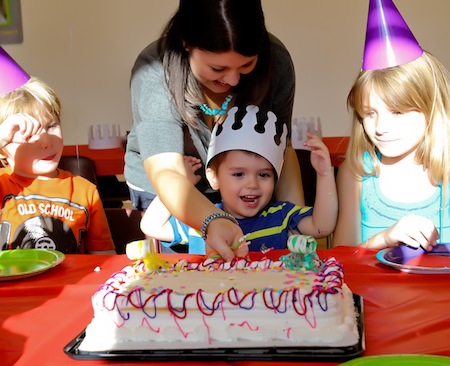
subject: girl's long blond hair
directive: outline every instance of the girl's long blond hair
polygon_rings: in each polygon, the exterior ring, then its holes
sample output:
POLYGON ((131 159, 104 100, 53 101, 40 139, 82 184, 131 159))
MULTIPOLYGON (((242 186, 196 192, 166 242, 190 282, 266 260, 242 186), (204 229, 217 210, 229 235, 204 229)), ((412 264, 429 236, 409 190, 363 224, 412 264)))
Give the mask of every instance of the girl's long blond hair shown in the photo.
POLYGON ((347 162, 357 176, 378 175, 380 166, 375 147, 365 133, 362 123, 364 114, 363 107, 368 104, 371 91, 375 91, 390 109, 403 113, 414 111, 424 113, 427 123, 425 135, 416 152, 415 160, 427 170, 432 184, 441 184, 445 193, 449 181, 450 165, 450 74, 436 57, 425 51, 423 55, 417 59, 406 64, 380 70, 364 70, 360 72, 347 98, 347 107, 353 112, 352 135, 347 152, 347 162), (372 161, 373 171, 368 173, 363 164, 363 152, 369 152, 372 161))

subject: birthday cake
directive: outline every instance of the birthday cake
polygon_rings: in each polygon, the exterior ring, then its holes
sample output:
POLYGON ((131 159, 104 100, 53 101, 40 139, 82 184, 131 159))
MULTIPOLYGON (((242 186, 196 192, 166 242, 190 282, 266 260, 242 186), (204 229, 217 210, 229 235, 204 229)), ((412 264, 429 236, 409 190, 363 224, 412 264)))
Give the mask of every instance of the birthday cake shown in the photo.
POLYGON ((266 259, 254 260, 240 258, 229 262, 213 259, 207 259, 199 263, 182 260, 173 264, 139 261, 113 274, 92 297, 94 316, 85 333, 85 337, 79 347, 80 351, 126 350, 137 349, 184 349, 228 347, 278 347, 323 346, 344 347, 358 343, 357 317, 352 292, 345 283, 342 264, 333 258, 321 260, 314 256, 315 268, 292 268, 293 264, 298 263, 297 253, 291 253, 278 260, 266 259))

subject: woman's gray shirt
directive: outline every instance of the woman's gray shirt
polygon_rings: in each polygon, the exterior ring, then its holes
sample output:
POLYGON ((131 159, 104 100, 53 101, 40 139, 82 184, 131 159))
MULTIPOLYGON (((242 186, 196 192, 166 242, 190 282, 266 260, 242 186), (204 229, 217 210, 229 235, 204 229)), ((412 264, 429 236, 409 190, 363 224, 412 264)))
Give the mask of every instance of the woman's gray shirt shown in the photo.
MULTIPOLYGON (((175 152, 186 156, 183 126, 187 126, 176 109, 166 85, 162 63, 157 51, 157 42, 153 42, 142 51, 136 61, 132 70, 131 83, 131 101, 133 121, 127 140, 124 175, 127 182, 148 192, 157 194, 150 183, 143 166, 143 160, 154 155, 169 152, 175 152)), ((295 88, 295 76, 294 67, 290 56, 284 45, 275 37, 271 35, 271 51, 274 55, 272 77, 266 108, 274 112, 279 122, 286 123, 290 129, 295 88)), ((208 146, 211 134, 210 130, 204 122, 199 112, 199 121, 197 129, 189 127, 190 136, 201 160, 205 165, 208 146)))

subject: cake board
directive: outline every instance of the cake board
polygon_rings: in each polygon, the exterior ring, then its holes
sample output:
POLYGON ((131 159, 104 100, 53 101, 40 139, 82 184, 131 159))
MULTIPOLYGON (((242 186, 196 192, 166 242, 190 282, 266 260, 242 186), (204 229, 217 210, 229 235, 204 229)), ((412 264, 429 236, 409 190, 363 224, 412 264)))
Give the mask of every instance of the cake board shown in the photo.
POLYGON ((364 326, 364 308, 362 295, 353 294, 354 303, 357 316, 357 324, 359 337, 359 341, 354 345, 343 347, 297 347, 293 345, 282 347, 253 347, 237 348, 233 347, 176 349, 153 349, 131 350, 117 350, 92 352, 78 350, 85 336, 84 330, 70 342, 65 346, 64 351, 69 357, 79 360, 103 360, 126 361, 238 361, 246 360, 265 361, 309 361, 316 362, 332 361, 343 362, 354 358, 360 356, 365 349, 364 326))

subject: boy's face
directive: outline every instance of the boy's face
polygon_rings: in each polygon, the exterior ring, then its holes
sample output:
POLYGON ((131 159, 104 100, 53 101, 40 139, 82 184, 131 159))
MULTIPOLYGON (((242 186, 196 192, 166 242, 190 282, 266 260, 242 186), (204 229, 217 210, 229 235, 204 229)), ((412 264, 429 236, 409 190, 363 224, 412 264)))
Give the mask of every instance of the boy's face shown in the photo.
POLYGON ((268 203, 271 200, 275 185, 275 172, 268 160, 256 154, 238 150, 228 152, 225 158, 221 163, 216 174, 209 168, 207 175, 213 189, 219 189, 222 197, 224 210, 237 218, 241 218, 252 217, 258 214, 268 203))
POLYGON ((30 178, 38 178, 43 179, 56 177, 58 174, 57 168, 63 151, 63 142, 61 126, 59 120, 52 116, 47 116, 39 120, 42 124, 42 128, 39 133, 32 136, 27 142, 21 143, 11 143, 4 147, 3 151, 14 172, 22 176, 30 178))

